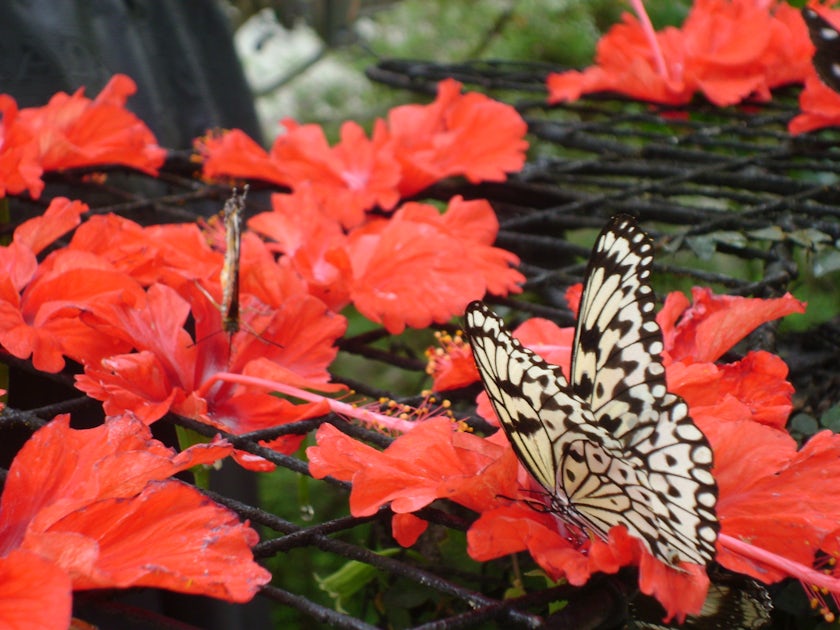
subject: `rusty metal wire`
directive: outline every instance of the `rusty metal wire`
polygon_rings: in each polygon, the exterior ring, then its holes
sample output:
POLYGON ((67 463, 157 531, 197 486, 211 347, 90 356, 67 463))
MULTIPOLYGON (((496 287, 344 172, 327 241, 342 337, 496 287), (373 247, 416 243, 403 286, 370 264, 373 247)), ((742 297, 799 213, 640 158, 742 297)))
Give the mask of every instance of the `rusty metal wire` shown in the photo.
MULTIPOLYGON (((777 296, 794 287, 808 260, 808 244, 794 237, 814 229, 836 242, 840 239, 840 156, 834 132, 792 138, 784 127, 795 111, 795 93, 783 93, 771 103, 720 109, 699 102, 684 108, 663 108, 599 96, 562 107, 545 106, 543 81, 550 68, 528 64, 487 63, 453 66, 407 62, 384 62, 368 72, 374 80, 432 95, 437 80, 450 76, 516 105, 528 122, 532 147, 527 167, 504 183, 471 184, 449 180, 433 187, 423 195, 446 200, 455 194, 491 200, 502 226, 497 243, 521 256, 528 298, 495 299, 512 314, 549 316, 563 326, 574 323, 562 300, 564 288, 580 280, 594 235, 610 216, 621 211, 636 215, 659 247, 654 272, 658 290, 702 284, 736 295, 777 296), (780 238, 767 240, 767 229, 777 229, 780 238)), ((366 519, 343 516, 318 522, 293 522, 227 492, 207 493, 263 529, 265 540, 254 549, 258 559, 276 558, 300 548, 370 565, 390 580, 405 580, 445 601, 436 619, 420 622, 419 628, 477 627, 492 621, 505 627, 536 627, 545 622, 546 602, 568 598, 586 601, 585 591, 557 588, 515 599, 503 598, 505 584, 480 568, 469 574, 453 572, 407 554, 385 557, 347 536, 362 525, 376 527, 378 539, 386 541, 391 513, 386 508, 366 519)), ((15 222, 42 211, 50 197, 62 194, 87 201, 98 212, 116 212, 142 223, 189 221, 217 212, 229 190, 197 181, 187 156, 172 156, 158 180, 114 169, 105 185, 75 171, 50 176, 46 195, 38 202, 11 200, 15 222)), ((812 409, 838 397, 836 389, 813 389, 821 374, 840 388, 833 359, 840 350, 840 324, 835 316, 807 334, 779 333, 774 326, 750 339, 752 346, 779 347, 792 367, 792 378, 812 409)), ((26 362, 12 361, 11 405, 0 418, 0 430, 28 433, 59 412, 99 414, 96 404, 74 394, 71 373, 36 378, 26 362), (23 397, 18 391, 32 388, 33 377, 55 391, 55 399, 23 397)), ((390 438, 327 416, 243 436, 225 435, 237 448, 258 455, 289 471, 308 477, 307 462, 263 448, 258 441, 289 433, 309 433, 323 421, 378 447, 386 446, 390 438)), ((260 596, 297 610, 302 624, 318 623, 340 628, 370 628, 375 626, 287 588, 280 575, 260 596)), ((422 354, 383 350, 384 330, 341 341, 341 351, 419 375, 426 363, 422 354)), ((440 502, 420 513, 440 531, 465 531, 473 516, 463 509, 440 502)), ((617 602, 607 606, 610 615, 630 587, 619 577, 600 580, 590 587, 591 596, 617 602)), ((556 628, 578 627, 585 612, 571 604, 549 620, 556 628)), ((348 484, 329 479, 309 482, 313 492, 336 492, 346 506, 348 484)), ((164 420, 210 437, 219 431, 188 419, 171 417, 164 420)), ((456 407, 469 415, 476 388, 451 393, 456 407)), ((375 398, 393 393, 337 374, 359 392, 375 398)), ((267 207, 267 191, 255 182, 248 200, 251 210, 267 207)))

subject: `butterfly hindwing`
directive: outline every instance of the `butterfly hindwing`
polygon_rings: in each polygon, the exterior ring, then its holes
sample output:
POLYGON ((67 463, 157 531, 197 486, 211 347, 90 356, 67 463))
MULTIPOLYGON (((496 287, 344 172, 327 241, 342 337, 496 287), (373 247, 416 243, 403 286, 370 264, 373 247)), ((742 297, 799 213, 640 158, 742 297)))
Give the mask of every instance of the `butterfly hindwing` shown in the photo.
POLYGON ((704 565, 713 558, 719 525, 714 510, 718 491, 711 472, 713 450, 689 416, 686 403, 667 390, 661 357, 663 337, 654 317, 655 304, 649 281, 653 247, 631 217, 619 216, 612 219, 599 236, 587 269, 573 348, 570 383, 565 380, 562 371, 523 346, 508 333, 501 319, 478 301, 467 308, 467 330, 483 382, 504 429, 525 467, 553 497, 551 507, 605 539, 612 526, 624 525, 632 535, 642 540, 654 556, 674 566, 683 561, 704 565))
POLYGON ((816 49, 813 59, 814 66, 821 80, 830 88, 836 92, 840 92, 840 32, 830 23, 818 13, 810 7, 804 7, 801 13, 808 28, 810 37, 816 49))
POLYGON ((616 514, 626 515, 624 523, 633 535, 646 539, 656 536, 656 518, 653 510, 654 504, 651 500, 654 496, 639 478, 636 467, 622 457, 621 453, 593 440, 575 440, 569 444, 561 459, 560 468, 562 479, 561 488, 580 519, 603 538, 617 522, 616 514))
POLYGON ((630 601, 628 606, 629 618, 625 627, 628 630, 704 630, 715 629, 762 630, 771 626, 773 605, 768 591, 762 584, 743 575, 722 574, 710 576, 712 581, 701 610, 695 615, 690 615, 680 624, 662 622, 667 613, 654 598, 641 595, 630 601))

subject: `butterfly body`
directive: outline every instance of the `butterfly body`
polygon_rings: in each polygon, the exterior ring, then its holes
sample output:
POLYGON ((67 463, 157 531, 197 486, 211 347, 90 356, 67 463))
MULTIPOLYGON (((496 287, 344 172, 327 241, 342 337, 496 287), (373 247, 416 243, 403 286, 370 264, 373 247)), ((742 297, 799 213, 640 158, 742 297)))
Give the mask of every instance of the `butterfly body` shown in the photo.
POLYGON ((630 217, 620 216, 613 219, 598 238, 587 269, 574 341, 569 382, 559 367, 549 364, 510 335, 501 319, 477 301, 467 308, 467 329, 486 392, 519 459, 550 496, 550 508, 575 525, 605 539, 614 525, 624 525, 659 559, 675 567, 681 562, 705 564, 714 557, 714 545, 719 527, 714 510, 717 493, 711 471, 713 454, 704 436, 689 417, 686 403, 666 389, 664 368, 659 355, 663 349, 662 336, 654 317, 655 301, 649 282, 653 248, 648 238, 630 217))
POLYGON ((239 331, 240 323, 239 300, 239 287, 242 214, 248 190, 247 186, 241 195, 234 189, 232 196, 225 203, 223 213, 226 246, 224 262, 220 277, 220 283, 222 287, 222 328, 228 335, 232 335, 239 331))

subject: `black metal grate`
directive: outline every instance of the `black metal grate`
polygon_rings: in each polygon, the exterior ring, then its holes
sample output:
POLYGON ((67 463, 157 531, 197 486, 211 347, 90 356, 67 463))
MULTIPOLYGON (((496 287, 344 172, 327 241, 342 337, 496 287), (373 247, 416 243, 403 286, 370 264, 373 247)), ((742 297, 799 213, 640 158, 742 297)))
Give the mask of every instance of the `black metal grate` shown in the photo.
MULTIPOLYGON (((545 107, 543 83, 548 67, 519 64, 432 65, 418 62, 384 62, 369 72, 372 79, 432 95, 436 81, 451 76, 514 104, 527 119, 533 143, 531 158, 525 169, 505 183, 474 185, 451 181, 436 185, 422 196, 445 199, 455 194, 491 200, 501 221, 498 244, 521 256, 528 298, 495 300, 514 312, 547 316, 566 326, 574 322, 563 305, 562 292, 568 285, 580 281, 591 242, 608 217, 620 211, 637 215, 660 247, 653 275, 662 287, 673 288, 701 284, 734 294, 770 297, 789 291, 812 262, 804 235, 820 232, 836 243, 840 237, 840 153, 835 132, 793 138, 784 129, 795 112, 795 92, 782 92, 772 103, 719 110, 700 102, 686 108, 668 109, 608 98, 594 98, 559 108, 545 107), (761 234, 776 227, 781 239, 770 242, 761 234), (713 267, 701 258, 715 254, 713 267)), ((407 580, 442 600, 435 618, 410 621, 417 628, 482 627, 491 620, 504 627, 536 627, 544 622, 545 603, 570 597, 590 605, 587 612, 572 604, 550 619, 554 627, 578 628, 586 616, 622 609, 622 595, 630 587, 620 578, 595 579, 581 591, 560 586, 516 599, 505 599, 502 575, 483 566, 470 573, 454 572, 433 561, 424 563, 405 555, 385 557, 343 535, 370 523, 385 546, 390 512, 363 519, 346 516, 319 522, 292 522, 224 492, 209 495, 273 534, 255 548, 257 558, 268 558, 303 549, 369 564, 391 580, 407 580)), ((64 195, 85 200, 99 212, 116 212, 142 223, 188 221, 217 212, 229 191, 198 182, 186 156, 173 156, 157 181, 133 173, 113 172, 107 184, 96 183, 77 171, 51 176, 42 204, 12 198, 12 215, 16 222, 42 210, 50 196, 64 195)), ((839 401, 840 379, 833 361, 840 352, 840 324, 836 316, 804 334, 765 327, 748 343, 779 350, 791 366, 800 407, 813 413, 839 401)), ((34 377, 27 363, 12 361, 11 406, 0 419, 2 428, 21 427, 23 438, 43 420, 65 411, 90 412, 98 406, 75 395, 70 373, 49 377, 57 389, 54 405, 26 399, 15 384, 34 377)), ((226 436, 237 448, 257 454, 292 472, 308 475, 306 462, 259 447, 258 441, 285 433, 308 433, 325 420, 374 445, 387 445, 388 438, 329 416, 244 436, 226 436)), ((298 611, 301 626, 317 621, 332 627, 374 628, 288 587, 281 574, 260 595, 298 611)), ((342 341, 342 350, 420 375, 426 362, 421 354, 381 349, 385 332, 342 341)), ((420 513, 441 531, 465 531, 472 516, 461 508, 440 503, 420 513)), ((329 479, 310 483, 312 493, 337 491, 343 501, 348 485, 329 479)), ((187 419, 170 417, 154 425, 178 424, 212 437, 218 431, 187 419)), ((248 201, 251 211, 268 207, 257 183, 248 201)), ((453 392, 455 407, 468 408, 476 390, 453 392)), ((387 393, 370 384, 351 382, 355 390, 376 398, 387 393)), ((181 627, 156 616, 156 622, 181 627)))

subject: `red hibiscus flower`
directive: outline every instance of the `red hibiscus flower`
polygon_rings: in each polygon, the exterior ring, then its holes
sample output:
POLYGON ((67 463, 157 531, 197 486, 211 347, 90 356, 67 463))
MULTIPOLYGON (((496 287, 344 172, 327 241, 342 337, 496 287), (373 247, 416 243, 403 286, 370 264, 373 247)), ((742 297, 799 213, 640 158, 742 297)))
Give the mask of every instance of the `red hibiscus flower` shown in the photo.
POLYGON ((348 237, 348 251, 354 275, 351 297, 356 308, 370 320, 382 323, 389 332, 396 334, 402 332, 406 326, 422 328, 434 322, 442 323, 463 310, 468 302, 481 296, 489 289, 505 293, 516 289, 522 275, 508 265, 519 261, 514 255, 487 245, 487 235, 496 232, 498 225, 491 207, 484 200, 465 202, 456 196, 451 202, 448 211, 441 216, 434 207, 415 203, 406 204, 388 220, 375 221, 353 231, 348 237), (459 226, 468 221, 476 230, 465 233, 458 232, 459 226))
POLYGON ((9 95, 0 95, 0 113, 2 117, 0 124, 0 197, 10 194, 19 194, 27 189, 33 198, 37 198, 43 190, 44 183, 41 179, 43 169, 39 161, 39 152, 29 129, 18 123, 18 110, 15 102, 9 95))
POLYGON ((746 298, 737 296, 715 296, 708 288, 694 288, 692 292, 693 304, 689 309, 689 301, 684 294, 678 292, 670 293, 656 319, 662 330, 666 351, 666 361, 699 362, 711 362, 716 360, 753 330, 763 323, 794 313, 804 313, 805 305, 789 294, 777 299, 746 298))
MULTIPOLYGON (((0 503, 0 570, 4 575, 0 609, 33 610, 24 627, 32 627, 33 620, 43 620, 43 627, 67 628, 70 589, 151 586, 239 602, 249 601, 271 575, 253 562, 250 548, 259 540, 256 533, 225 508, 216 505, 192 487, 168 477, 194 465, 211 463, 230 454, 231 446, 219 443, 195 446, 177 455, 155 440, 139 421, 126 417, 111 419, 98 428, 80 431, 69 429, 69 418, 61 416, 34 434, 12 462, 0 503), (34 571, 39 569, 39 584, 32 584, 34 571)), ((3 617, 8 622, 19 616, 20 612, 3 617)))
POLYGON ((433 390, 442 391, 467 386, 477 381, 479 377, 470 347, 461 334, 453 336, 447 333, 436 332, 435 335, 441 347, 431 347, 426 350, 428 361, 426 372, 433 378, 433 390))
POLYGON ((411 196, 438 180, 455 175, 464 175, 470 182, 489 181, 505 181, 506 173, 522 170, 528 144, 523 138, 527 130, 525 122, 511 106, 498 102, 478 93, 461 94, 461 83, 448 78, 439 84, 437 98, 429 105, 406 105, 395 108, 389 113, 386 126, 380 124, 373 136, 386 133, 395 145, 394 154, 404 169, 399 189, 403 197, 411 196))
POLYGON ((106 261, 88 253, 60 250, 52 252, 39 267, 35 255, 78 223, 80 214, 88 210, 84 204, 57 197, 44 215, 26 222, 17 228, 12 245, 0 251, 0 343, 7 352, 19 358, 31 358, 36 369, 48 372, 57 372, 64 368, 66 356, 80 362, 91 361, 128 349, 120 340, 103 337, 80 320, 80 313, 98 310, 116 302, 136 299, 143 291, 132 279, 113 269, 106 261))
POLYGON ((461 95, 461 83, 450 79, 440 83, 437 99, 432 104, 397 107, 389 113, 388 122, 376 120, 372 137, 368 139, 357 124, 350 122, 343 124, 339 143, 330 148, 321 128, 314 125, 299 125, 290 119, 282 121, 286 133, 279 136, 268 155, 239 130, 203 139, 196 145, 204 160, 204 174, 209 177, 230 176, 262 179, 290 187, 296 192, 307 186, 326 214, 348 228, 356 227, 364 221, 366 211, 376 207, 386 211, 393 209, 401 197, 410 196, 444 177, 463 175, 471 181, 503 181, 506 173, 521 170, 528 144, 523 138, 527 129, 525 122, 512 107, 476 93, 461 95))
POLYGON ((28 630, 34 627, 50 630, 64 630, 71 626, 72 594, 72 581, 65 571, 52 562, 24 549, 15 549, 0 559, 0 616, 9 630, 28 630))
POLYGON ((286 187, 292 184, 281 166, 273 162, 266 151, 256 142, 239 129, 210 134, 195 141, 195 148, 203 161, 202 169, 204 177, 213 178, 229 177, 249 179, 259 179, 286 187))
POLYGON ((695 78, 698 89, 713 103, 720 106, 731 105, 751 96, 763 101, 771 100, 770 89, 790 83, 801 83, 810 71, 810 59, 813 49, 803 20, 798 10, 782 2, 769 2, 765 0, 697 0, 682 29, 685 40, 688 71, 695 78))
MULTIPOLYGON (((797 134, 828 127, 840 125, 840 95, 823 83, 817 74, 815 68, 811 67, 805 81, 805 87, 799 97, 799 105, 802 113, 793 118, 788 125, 789 133, 797 134)), ((831 9, 812 1, 807 5, 836 28, 840 21, 840 11, 831 9)))
MULTIPOLYGON (((165 285, 152 285, 144 302, 133 305, 119 305, 88 319, 91 326, 111 336, 127 339, 138 352, 107 357, 98 363, 85 364, 85 374, 77 376, 77 387, 102 403, 108 415, 131 412, 148 424, 170 411, 184 415, 235 433, 249 432, 325 413, 324 405, 317 404, 294 405, 285 400, 240 386, 216 381, 214 377, 222 371, 241 373, 254 361, 276 363, 275 376, 282 372, 285 383, 332 390, 326 368, 335 356, 334 342, 345 330, 344 318, 330 314, 319 300, 307 295, 292 296, 279 308, 266 315, 259 313, 260 304, 246 302, 243 306, 242 330, 231 338, 218 334, 222 329, 220 311, 200 294, 196 286, 187 284, 194 293, 192 304, 165 285), (198 342, 194 342, 183 327, 189 312, 194 315, 198 342)), ((270 445, 286 452, 296 450, 302 436, 277 441, 270 445)), ((237 462, 257 466, 246 454, 237 453, 237 462)), ((261 460, 259 468, 270 466, 261 460)))
POLYGON ((371 141, 366 137, 360 126, 352 122, 342 124, 340 142, 330 149, 322 129, 316 125, 299 125, 291 119, 281 121, 287 132, 278 137, 270 151, 274 163, 282 164, 295 191, 300 185, 310 185, 318 197, 326 200, 325 207, 344 227, 354 227, 364 220, 366 211, 378 206, 384 210, 391 210, 400 198, 396 188, 400 178, 400 165, 394 160, 393 149, 386 139, 375 136, 371 141))
MULTIPOLYGON (((750 574, 761 579, 778 578, 764 569, 784 565, 784 561, 767 565, 766 556, 786 557, 791 565, 809 568, 818 542, 828 533, 824 525, 838 515, 815 518, 805 542, 789 555, 780 543, 809 522, 823 489, 796 504, 797 516, 792 520, 781 506, 788 493, 801 493, 803 478, 829 479, 840 472, 833 450, 840 442, 826 434, 798 454, 790 437, 775 428, 790 412, 791 389, 776 358, 756 352, 735 365, 718 367, 707 361, 726 350, 763 321, 803 309, 803 305, 789 296, 775 300, 720 299, 704 291, 695 291, 696 303, 676 326, 669 317, 680 311, 677 297, 663 315, 667 352, 684 360, 668 364, 669 377, 674 366, 681 366, 673 390, 678 394, 682 388, 698 425, 706 433, 715 452, 715 476, 722 475, 718 513, 724 533, 718 546, 725 565, 738 571, 750 565, 750 574), (759 507, 779 476, 789 486, 774 498, 775 511, 759 507), (761 457, 743 457, 743 444, 760 444, 761 457), (712 325, 730 328, 723 337, 712 334, 712 325), (687 369, 709 365, 714 369, 690 374, 687 369), (780 520, 779 528, 772 530, 770 519, 780 520), (703 374, 710 384, 708 390, 702 389, 703 374), (755 535, 762 527, 766 533, 758 539, 755 535), (755 560, 765 551, 765 560, 755 560)), ((353 514, 369 513, 390 501, 396 513, 408 513, 444 496, 482 513, 468 533, 469 553, 480 561, 527 549, 542 568, 554 579, 564 576, 573 584, 582 584, 595 571, 613 572, 630 563, 640 566, 640 589, 660 600, 670 616, 679 618, 700 609, 709 583, 701 567, 685 566, 686 572, 678 572, 653 559, 620 525, 611 530, 608 540, 588 539, 580 541, 553 515, 510 502, 502 497, 531 501, 541 493, 520 467, 517 475, 507 470, 500 480, 495 471, 511 456, 501 432, 484 440, 489 445, 482 447, 478 436, 470 436, 471 452, 483 452, 486 459, 463 457, 441 460, 438 449, 454 443, 452 425, 441 424, 421 433, 425 423, 402 436, 383 452, 354 444, 352 440, 325 426, 317 435, 318 446, 309 450, 315 476, 330 474, 353 482, 350 503, 353 514), (463 467, 470 466, 474 479, 463 467)), ((533 338, 539 351, 556 355, 551 360, 567 368, 573 329, 558 330, 547 322, 536 320, 516 332, 525 342, 533 338)), ((406 527, 409 541, 417 530, 406 527)))
POLYGON ((350 500, 351 512, 356 516, 373 515, 379 507, 390 501, 392 509, 398 514, 414 512, 439 498, 452 498, 472 509, 481 510, 500 502, 499 495, 513 496, 516 492, 517 465, 515 455, 499 437, 486 439, 455 430, 455 425, 447 418, 430 418, 396 441, 384 451, 380 452, 345 435, 331 425, 323 424, 317 433, 318 446, 307 448, 311 474, 318 479, 328 475, 354 483, 350 500))
POLYGON ((549 75, 547 82, 550 103, 578 100, 583 94, 605 91, 618 92, 637 99, 669 104, 684 104, 691 100, 696 87, 685 77, 685 48, 682 35, 675 29, 669 27, 656 34, 657 45, 667 65, 663 73, 657 65, 657 56, 651 48, 649 40, 637 19, 629 14, 623 14, 623 24, 615 25, 599 42, 596 55, 596 64, 582 72, 574 71, 549 75))
POLYGON ((840 126, 840 95, 822 82, 817 75, 814 73, 805 79, 805 87, 799 98, 799 105, 801 112, 788 123, 788 131, 793 134, 798 134, 816 130, 827 127, 840 126))
POLYGON ((750 352, 741 361, 719 366, 712 363, 691 363, 675 362, 668 365, 666 374, 669 390, 679 394, 690 404, 692 418, 711 417, 719 421, 748 419, 783 430, 791 410, 792 385, 786 380, 788 372, 787 365, 778 357, 766 352, 750 352))
POLYGON ((272 195, 273 211, 259 214, 248 221, 248 225, 254 231, 271 239, 267 247, 282 254, 280 265, 300 275, 307 284, 309 292, 319 298, 332 309, 338 311, 350 302, 350 288, 352 280, 352 270, 347 251, 347 237, 338 220, 325 211, 322 200, 317 198, 311 187, 306 186, 289 195, 278 194, 272 195))
MULTIPOLYGON (((785 432, 749 421, 711 422, 702 417, 696 421, 711 442, 715 455, 714 474, 719 486, 718 512, 723 534, 808 568, 813 564, 815 555, 824 540, 836 527, 840 516, 839 503, 833 498, 838 492, 835 482, 840 452, 840 437, 826 430, 814 436, 798 452, 795 441, 785 432), (744 446, 749 444, 749 458, 744 455, 744 446)), ((769 583, 795 574, 763 561, 758 557, 730 548, 725 537, 719 541, 717 561, 726 567, 769 583)))
POLYGON ((548 80, 549 102, 575 100, 585 93, 611 91, 642 100, 675 105, 688 103, 696 91, 700 91, 713 103, 722 106, 735 104, 750 96, 768 101, 771 88, 803 80, 808 75, 811 50, 804 23, 796 10, 783 3, 754 0, 696 0, 681 30, 669 27, 652 35, 644 24, 629 14, 623 15, 623 23, 614 27, 599 42, 595 65, 583 71, 551 75, 548 80))
POLYGON ((198 148, 204 159, 204 174, 208 177, 230 176, 261 179, 292 188, 295 193, 307 188, 327 214, 349 229, 364 221, 366 211, 378 206, 385 210, 393 208, 399 198, 396 186, 400 178, 400 166, 394 159, 391 144, 379 136, 370 141, 356 123, 348 122, 342 126, 340 142, 334 147, 330 147, 321 128, 316 125, 300 125, 288 118, 282 122, 287 132, 277 137, 269 155, 238 129, 220 136, 206 138, 199 142, 198 148))
POLYGON ((463 310, 467 302, 489 292, 500 295, 517 292, 524 276, 511 266, 518 263, 518 257, 492 245, 498 231, 498 222, 489 204, 484 200, 465 201, 458 197, 452 199, 446 212, 442 215, 433 206, 416 203, 405 204, 388 219, 371 220, 345 234, 336 220, 326 215, 313 195, 305 193, 273 197, 274 212, 259 215, 250 221, 250 226, 276 241, 274 248, 286 254, 280 264, 289 266, 305 279, 311 292, 321 297, 334 309, 340 309, 351 301, 364 316, 396 334, 402 332, 406 326, 421 328, 435 322, 442 323, 463 310))
POLYGON ((152 133, 144 123, 125 108, 126 99, 137 90, 134 82, 127 76, 118 74, 114 76, 94 101, 84 97, 82 88, 72 95, 58 93, 43 107, 26 108, 19 111, 13 99, 5 95, 0 95, 0 112, 3 116, 0 131, 0 197, 7 193, 18 194, 27 189, 34 199, 41 194, 44 186, 41 175, 44 170, 111 164, 120 164, 154 175, 166 157, 166 151, 158 146, 152 133))
POLYGON ((153 225, 145 227, 117 215, 93 215, 73 233, 68 249, 96 254, 109 261, 114 268, 130 276, 145 287, 158 282, 165 282, 177 286, 185 280, 200 280, 218 276, 223 263, 223 254, 211 248, 206 237, 196 224, 153 225))
POLYGON ((19 114, 20 124, 25 126, 37 143, 40 163, 47 170, 107 164, 121 164, 155 176, 167 153, 158 146, 152 133, 142 121, 125 108, 126 99, 136 91, 136 85, 128 76, 116 74, 93 101, 84 97, 82 88, 72 95, 57 93, 46 106, 21 110, 19 114))

